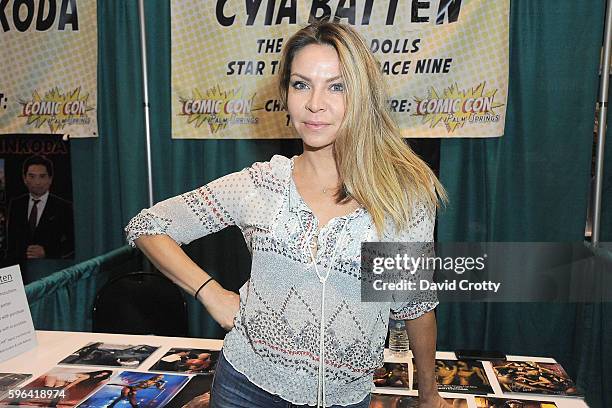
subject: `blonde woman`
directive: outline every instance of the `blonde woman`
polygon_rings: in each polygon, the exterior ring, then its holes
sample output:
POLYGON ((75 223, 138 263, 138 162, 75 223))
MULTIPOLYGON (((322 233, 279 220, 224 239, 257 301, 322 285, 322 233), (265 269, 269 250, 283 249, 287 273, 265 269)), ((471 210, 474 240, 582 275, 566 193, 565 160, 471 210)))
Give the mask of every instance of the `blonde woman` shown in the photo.
POLYGON ((390 311, 394 318, 407 320, 412 347, 418 366, 421 407, 448 407, 436 390, 434 372, 436 328, 433 310, 437 303, 434 297, 408 303, 365 303, 360 300, 360 246, 363 241, 432 241, 435 210, 445 192, 430 169, 406 146, 386 107, 387 96, 379 67, 362 38, 350 27, 332 23, 316 23, 297 32, 285 45, 279 75, 280 95, 291 117, 291 123, 303 142, 303 153, 291 159, 279 156, 211 182, 200 188, 143 210, 127 227, 128 241, 137 245, 163 273, 201 301, 213 318, 227 331, 211 392, 211 407, 289 407, 296 406, 369 407, 373 371, 382 364, 382 356, 390 311), (223 288, 185 255, 178 246, 231 225, 240 226, 252 256, 251 276, 238 295, 223 288))

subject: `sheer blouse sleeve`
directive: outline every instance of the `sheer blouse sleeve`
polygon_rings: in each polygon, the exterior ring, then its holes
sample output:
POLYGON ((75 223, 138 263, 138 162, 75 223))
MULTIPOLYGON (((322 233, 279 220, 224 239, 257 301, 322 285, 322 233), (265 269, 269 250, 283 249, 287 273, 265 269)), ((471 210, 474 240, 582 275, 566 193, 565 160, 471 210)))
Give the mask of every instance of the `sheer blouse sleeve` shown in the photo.
MULTIPOLYGON (((406 228, 398 233, 394 234, 387 239, 388 241, 401 242, 433 242, 433 236, 435 221, 435 212, 428 210, 423 204, 416 204, 413 215, 406 228)), ((406 302, 399 300, 391 305, 391 318, 400 320, 414 319, 435 308, 439 303, 435 292, 431 291, 415 291, 406 302)), ((432 272, 420 270, 416 272, 416 279, 431 279, 432 272)))
POLYGON ((252 176, 252 168, 247 168, 241 171, 224 176, 194 190, 160 202, 150 208, 143 210, 131 220, 125 229, 128 243, 135 247, 134 240, 143 235, 167 234, 181 246, 201 237, 218 231, 230 225, 240 225, 247 209, 244 202, 253 202, 247 198, 255 194, 255 188, 252 176))

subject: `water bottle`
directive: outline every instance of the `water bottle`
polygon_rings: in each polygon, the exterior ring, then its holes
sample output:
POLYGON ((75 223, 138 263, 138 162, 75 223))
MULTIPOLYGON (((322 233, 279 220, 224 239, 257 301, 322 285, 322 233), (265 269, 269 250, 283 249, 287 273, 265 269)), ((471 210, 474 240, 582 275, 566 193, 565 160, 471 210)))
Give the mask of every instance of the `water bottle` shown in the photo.
POLYGON ((409 341, 408 336, 406 331, 405 322, 402 320, 390 320, 389 349, 392 356, 398 358, 404 358, 408 357, 409 345, 409 341))

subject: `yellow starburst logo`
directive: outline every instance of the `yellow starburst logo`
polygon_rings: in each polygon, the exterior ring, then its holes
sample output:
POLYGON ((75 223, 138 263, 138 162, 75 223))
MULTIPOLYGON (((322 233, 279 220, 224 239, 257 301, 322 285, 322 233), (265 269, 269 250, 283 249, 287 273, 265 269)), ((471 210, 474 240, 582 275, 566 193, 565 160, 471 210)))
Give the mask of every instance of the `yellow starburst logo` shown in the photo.
POLYGON ((191 98, 178 97, 181 104, 181 111, 178 116, 187 116, 187 123, 192 124, 197 128, 207 122, 212 133, 215 133, 231 124, 235 124, 256 123, 257 121, 251 114, 253 102, 255 94, 248 98, 244 98, 242 89, 226 91, 221 90, 220 86, 216 86, 203 93, 197 87, 193 90, 191 98))
POLYGON ((27 125, 32 125, 37 128, 47 124, 52 134, 68 125, 73 125, 77 124, 82 125, 87 124, 91 121, 87 113, 95 108, 88 104, 89 94, 81 95, 81 86, 71 91, 63 94, 57 86, 46 93, 41 97, 36 89, 32 95, 32 100, 28 101, 18 101, 22 106, 22 111, 20 117, 27 117, 27 125))
POLYGON ((444 124, 448 132, 451 133, 459 127, 463 127, 466 122, 494 122, 499 120, 499 116, 494 110, 504 105, 495 101, 495 96, 498 89, 493 89, 485 92, 485 82, 467 90, 460 90, 455 83, 448 88, 444 89, 441 95, 437 92, 435 88, 431 87, 426 98, 415 98, 416 106, 416 112, 414 116, 423 116, 423 123, 429 123, 431 128, 436 127, 440 123, 444 124))

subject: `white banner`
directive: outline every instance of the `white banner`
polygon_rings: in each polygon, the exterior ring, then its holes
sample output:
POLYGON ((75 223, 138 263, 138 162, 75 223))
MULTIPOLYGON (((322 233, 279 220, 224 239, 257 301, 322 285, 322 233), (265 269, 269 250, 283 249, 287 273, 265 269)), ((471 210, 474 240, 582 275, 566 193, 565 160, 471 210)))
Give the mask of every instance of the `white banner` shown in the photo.
POLYGON ((288 124, 287 112, 281 110, 276 88, 276 75, 283 41, 314 18, 332 19, 352 25, 365 37, 378 61, 391 90, 389 105, 405 137, 494 137, 503 135, 507 97, 508 72, 509 0, 331 0, 259 1, 247 2, 240 0, 172 0, 172 126, 174 138, 203 138, 226 139, 249 138, 290 138, 295 136, 288 124))
POLYGON ((0 4, 0 56, 2 63, 0 74, 0 134, 35 133, 47 133, 66 134, 72 137, 97 137, 97 25, 96 0, 2 0, 0 4))

